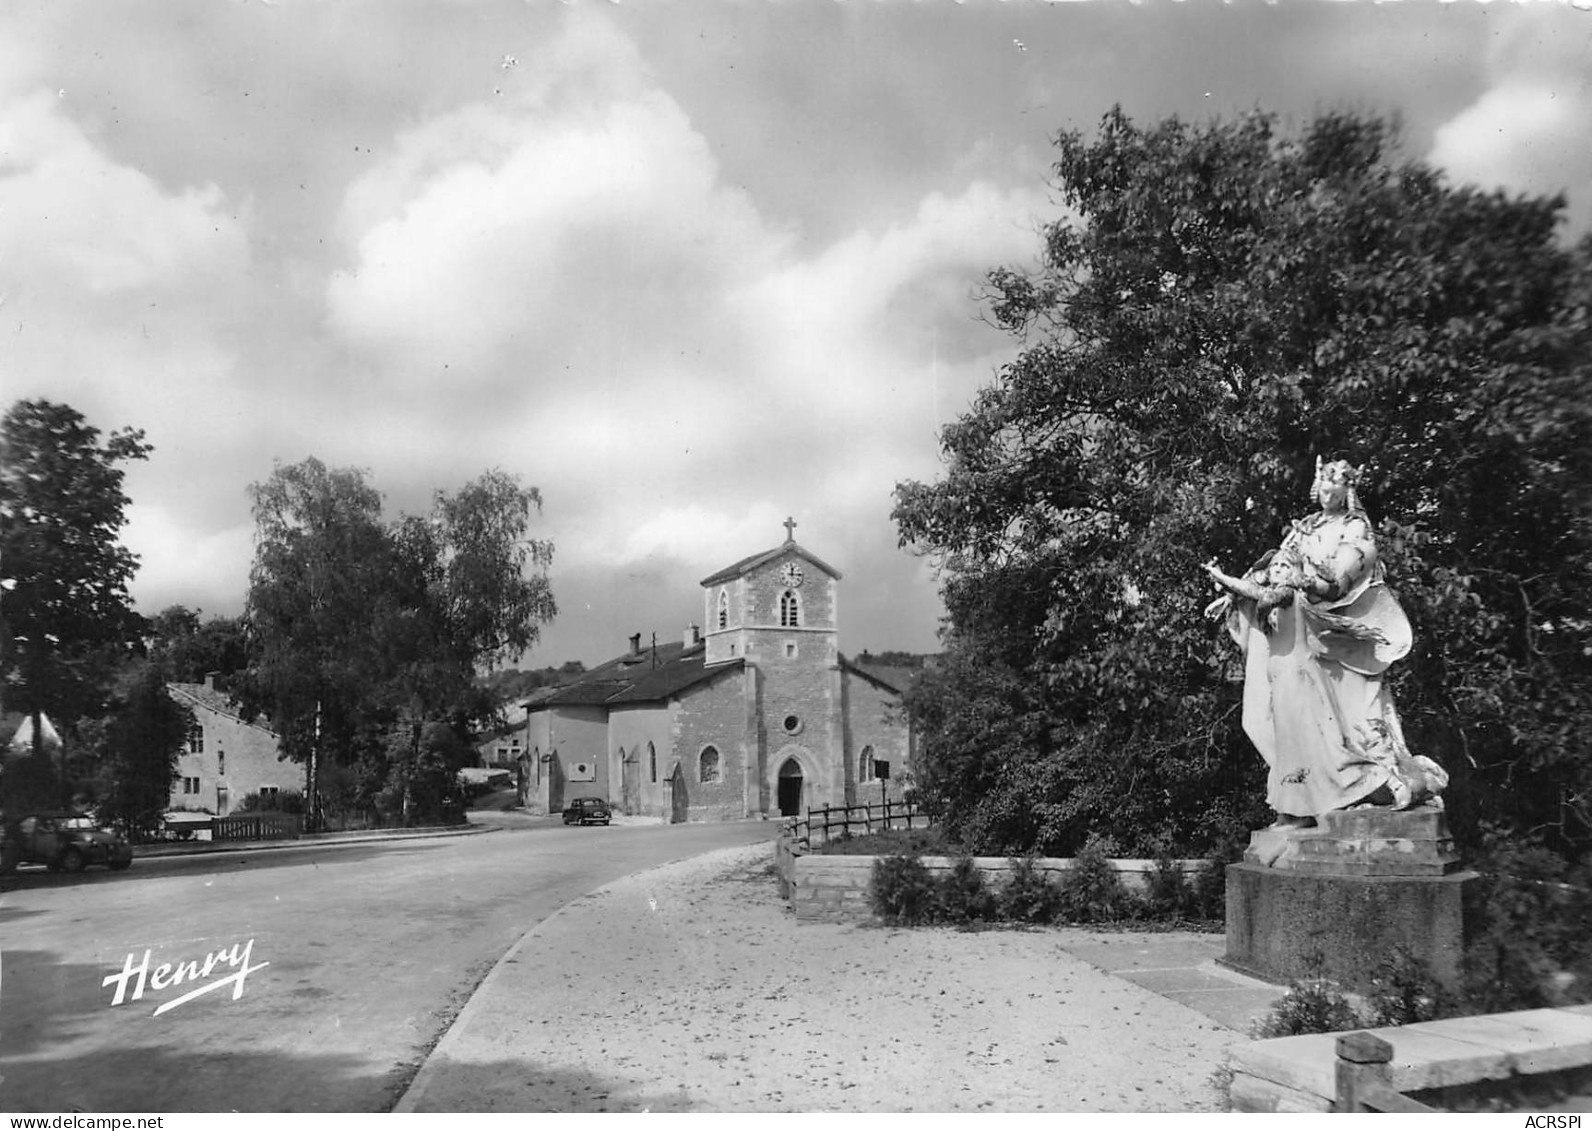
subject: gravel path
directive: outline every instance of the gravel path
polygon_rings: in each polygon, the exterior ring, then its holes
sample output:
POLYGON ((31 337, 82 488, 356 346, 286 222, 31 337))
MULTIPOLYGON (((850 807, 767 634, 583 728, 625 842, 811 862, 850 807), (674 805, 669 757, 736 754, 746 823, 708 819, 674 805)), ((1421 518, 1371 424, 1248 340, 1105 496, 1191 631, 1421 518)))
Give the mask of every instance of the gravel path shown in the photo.
POLYGON ((494 970, 422 1070, 398 1111, 714 1111, 718 1112, 857 1111, 1223 1111, 1211 1077, 1241 1036, 1194 1011, 1096 969, 1065 952, 1066 930, 968 932, 795 923, 778 894, 766 845, 726 850, 626 878, 570 905, 529 933, 494 970))

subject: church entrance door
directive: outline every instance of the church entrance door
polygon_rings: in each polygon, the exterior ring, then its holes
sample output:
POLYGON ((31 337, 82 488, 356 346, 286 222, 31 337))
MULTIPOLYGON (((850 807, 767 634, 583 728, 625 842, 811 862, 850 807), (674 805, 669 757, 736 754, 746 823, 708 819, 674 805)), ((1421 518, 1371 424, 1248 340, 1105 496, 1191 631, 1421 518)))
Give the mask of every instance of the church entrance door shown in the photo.
POLYGON ((801 810, 804 779, 800 764, 792 757, 781 766, 778 778, 778 804, 782 816, 799 816, 801 810))
POLYGON ((670 823, 686 823, 689 801, 684 773, 681 766, 677 763, 669 780, 670 790, 670 823))

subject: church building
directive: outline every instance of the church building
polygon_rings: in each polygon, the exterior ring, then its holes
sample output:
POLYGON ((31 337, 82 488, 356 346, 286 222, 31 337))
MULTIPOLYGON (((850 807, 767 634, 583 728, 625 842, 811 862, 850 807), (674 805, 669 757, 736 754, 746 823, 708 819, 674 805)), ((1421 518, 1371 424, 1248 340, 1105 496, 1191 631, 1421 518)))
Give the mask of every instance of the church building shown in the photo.
POLYGON ((625 653, 556 688, 541 689, 528 701, 525 750, 527 800, 532 811, 558 812, 574 797, 596 796, 608 800, 616 812, 662 817, 670 822, 723 820, 796 814, 809 808, 901 798, 907 779, 910 736, 897 679, 850 662, 838 652, 840 573, 794 541, 794 521, 787 520, 784 543, 735 563, 702 579, 703 621, 667 643, 632 635, 625 653))

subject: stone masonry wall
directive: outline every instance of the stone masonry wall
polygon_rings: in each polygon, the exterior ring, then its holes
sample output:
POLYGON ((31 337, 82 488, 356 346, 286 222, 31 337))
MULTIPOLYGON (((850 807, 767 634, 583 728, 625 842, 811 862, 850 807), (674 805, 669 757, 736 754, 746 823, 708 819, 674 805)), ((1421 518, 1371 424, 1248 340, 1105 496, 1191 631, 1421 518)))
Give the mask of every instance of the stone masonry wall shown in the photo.
MULTIPOLYGON (((749 747, 746 735, 743 674, 738 670, 690 689, 678 703, 674 715, 674 751, 681 765, 689 800, 688 821, 732 820, 748 816, 746 794, 747 773, 757 774, 756 750, 749 747), (710 744, 719 752, 719 772, 717 782, 701 781, 701 753, 710 744)), ((756 802, 755 782, 751 795, 756 802)))
POLYGON ((247 795, 259 792, 262 787, 274 787, 281 791, 303 791, 305 770, 301 764, 281 760, 279 738, 272 732, 181 698, 177 700, 190 709, 203 734, 203 751, 195 754, 186 744, 178 761, 177 775, 168 801, 171 808, 203 809, 223 816, 237 809, 247 795), (193 779, 198 779, 198 792, 184 792, 192 787, 193 779))
POLYGON ((884 784, 883 795, 894 802, 902 800, 909 778, 909 732, 904 720, 899 696, 886 691, 864 678, 848 674, 845 678, 847 716, 846 727, 846 781, 851 790, 853 804, 868 804, 881 802, 881 784, 879 780, 862 780, 861 753, 865 747, 873 746, 874 758, 890 763, 890 778, 884 784))

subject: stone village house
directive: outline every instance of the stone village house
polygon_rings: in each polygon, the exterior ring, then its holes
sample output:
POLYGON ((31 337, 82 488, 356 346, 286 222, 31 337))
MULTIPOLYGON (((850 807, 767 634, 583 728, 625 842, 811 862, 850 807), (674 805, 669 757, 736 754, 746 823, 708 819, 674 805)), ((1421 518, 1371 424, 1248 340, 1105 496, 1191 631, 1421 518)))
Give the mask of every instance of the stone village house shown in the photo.
POLYGON ((279 735, 260 722, 244 723, 226 693, 215 688, 213 675, 203 683, 167 683, 167 690, 172 699, 190 710, 195 721, 178 762, 177 779, 172 786, 170 809, 204 810, 220 817, 230 814, 250 792, 269 797, 281 791, 302 789, 303 768, 280 758, 279 735))
POLYGON ((693 624, 679 641, 645 643, 633 635, 626 652, 558 687, 540 689, 528 700, 523 759, 528 809, 555 813, 576 796, 604 797, 619 812, 662 817, 671 822, 725 820, 796 813, 807 808, 901 798, 909 779, 910 732, 896 679, 849 661, 837 651, 841 574, 790 538, 795 522, 787 521, 787 539, 780 546, 745 558, 701 580, 705 631, 693 624))

